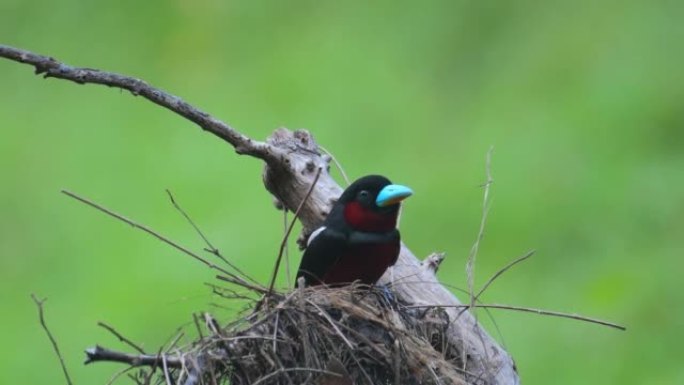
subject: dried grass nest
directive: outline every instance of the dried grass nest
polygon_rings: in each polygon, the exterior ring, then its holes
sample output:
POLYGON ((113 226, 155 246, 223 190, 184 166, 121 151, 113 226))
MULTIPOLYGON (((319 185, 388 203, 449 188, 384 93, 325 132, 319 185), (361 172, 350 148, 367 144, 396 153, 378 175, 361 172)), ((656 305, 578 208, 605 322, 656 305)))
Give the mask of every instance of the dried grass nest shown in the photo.
MULTIPOLYGON (((155 369, 160 384, 220 384, 243 385, 307 384, 330 385, 377 384, 478 384, 483 382, 461 370, 463 361, 458 347, 450 345, 444 336, 451 323, 447 314, 442 308, 422 308, 405 306, 384 289, 356 284, 340 288, 312 287, 297 289, 287 294, 275 293, 257 303, 256 307, 238 320, 221 327, 212 319, 209 326, 212 333, 201 337, 181 349, 182 353, 164 355, 163 362, 155 362, 156 368, 141 370, 134 378, 141 384, 149 383, 155 369)), ((89 350, 89 359, 96 361, 102 347, 89 350)), ((159 360, 159 355, 148 358, 159 360)))

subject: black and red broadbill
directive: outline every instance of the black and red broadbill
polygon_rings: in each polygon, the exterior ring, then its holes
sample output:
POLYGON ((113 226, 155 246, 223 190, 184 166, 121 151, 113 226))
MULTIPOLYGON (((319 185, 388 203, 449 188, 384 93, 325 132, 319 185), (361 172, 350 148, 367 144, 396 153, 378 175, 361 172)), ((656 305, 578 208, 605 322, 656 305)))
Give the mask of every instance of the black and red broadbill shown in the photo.
POLYGON ((395 265, 400 249, 400 234, 397 228, 397 219, 401 201, 413 194, 412 190, 405 186, 393 184, 387 178, 377 175, 370 175, 358 179, 346 189, 335 204, 322 226, 310 235, 297 275, 304 278, 307 285, 341 285, 359 281, 365 284, 374 284, 390 266, 395 265))

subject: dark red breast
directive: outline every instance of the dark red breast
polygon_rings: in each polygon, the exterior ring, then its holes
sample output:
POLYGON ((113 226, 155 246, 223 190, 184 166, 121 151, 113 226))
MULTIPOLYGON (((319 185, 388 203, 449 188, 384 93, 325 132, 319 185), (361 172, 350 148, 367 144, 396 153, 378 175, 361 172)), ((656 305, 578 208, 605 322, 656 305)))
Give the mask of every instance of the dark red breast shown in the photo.
POLYGON ((379 244, 363 244, 350 247, 348 251, 338 259, 336 263, 327 271, 323 278, 323 282, 327 284, 347 284, 352 282, 358 280, 365 284, 370 284, 374 283, 383 275, 387 268, 395 263, 400 249, 400 243, 398 241, 379 244))

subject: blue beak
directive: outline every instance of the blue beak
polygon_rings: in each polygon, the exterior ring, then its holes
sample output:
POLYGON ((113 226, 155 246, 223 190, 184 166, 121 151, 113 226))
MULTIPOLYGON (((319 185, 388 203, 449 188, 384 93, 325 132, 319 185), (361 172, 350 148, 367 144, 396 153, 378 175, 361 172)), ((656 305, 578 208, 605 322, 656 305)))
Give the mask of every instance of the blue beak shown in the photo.
POLYGON ((376 205, 379 207, 385 207, 391 205, 396 204, 400 202, 414 193, 410 188, 402 185, 391 184, 384 187, 378 194, 376 200, 376 205))

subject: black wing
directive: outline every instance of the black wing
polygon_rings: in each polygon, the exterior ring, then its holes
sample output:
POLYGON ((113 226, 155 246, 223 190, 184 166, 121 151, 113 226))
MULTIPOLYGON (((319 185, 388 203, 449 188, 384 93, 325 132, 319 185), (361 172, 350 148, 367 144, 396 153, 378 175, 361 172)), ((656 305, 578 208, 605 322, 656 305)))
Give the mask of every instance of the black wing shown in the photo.
POLYGON ((297 278, 304 277, 305 281, 307 285, 313 285, 320 284, 322 279, 329 270, 345 252, 347 245, 346 237, 340 232, 326 228, 321 231, 310 241, 308 246, 303 255, 297 274, 297 278))

